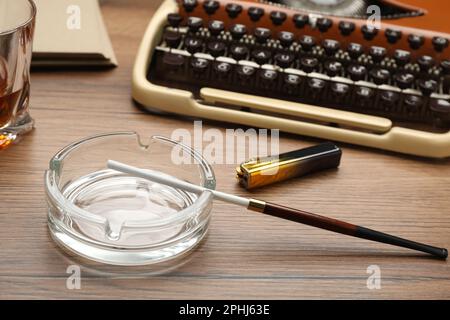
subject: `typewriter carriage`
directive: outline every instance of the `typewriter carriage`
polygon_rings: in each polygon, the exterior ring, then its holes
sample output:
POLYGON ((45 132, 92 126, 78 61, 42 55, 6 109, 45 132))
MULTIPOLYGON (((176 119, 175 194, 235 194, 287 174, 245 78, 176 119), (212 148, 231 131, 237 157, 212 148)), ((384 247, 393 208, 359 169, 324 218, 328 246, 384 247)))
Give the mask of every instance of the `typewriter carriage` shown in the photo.
POLYGON ((165 0, 153 17, 146 31, 139 49, 133 71, 132 95, 136 102, 151 110, 155 108, 165 112, 233 123, 238 123, 253 127, 278 128, 285 132, 382 149, 413 155, 436 158, 450 157, 450 132, 441 134, 393 126, 391 120, 385 118, 286 101, 209 88, 205 87, 201 91, 202 100, 195 99, 193 93, 185 90, 154 84, 148 80, 147 74, 155 49, 161 41, 168 14, 180 12, 176 0, 165 0), (276 116, 260 113, 256 113, 215 105, 216 102, 230 106, 249 107, 265 111, 269 110, 281 116, 276 116), (284 115, 293 115, 314 121, 302 121, 281 117, 284 115), (343 124, 344 128, 338 127, 334 124, 343 124), (329 123, 330 125, 321 124, 316 121, 329 123))

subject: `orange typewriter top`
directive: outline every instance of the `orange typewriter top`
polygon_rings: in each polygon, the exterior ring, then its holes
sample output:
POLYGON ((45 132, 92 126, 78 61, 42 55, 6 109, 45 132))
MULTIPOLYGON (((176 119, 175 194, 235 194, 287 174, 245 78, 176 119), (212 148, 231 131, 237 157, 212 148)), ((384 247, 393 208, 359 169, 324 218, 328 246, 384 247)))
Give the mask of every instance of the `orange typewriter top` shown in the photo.
POLYGON ((289 31, 300 35, 307 34, 319 38, 339 39, 343 45, 354 42, 369 46, 385 46, 391 54, 397 49, 411 50, 412 56, 427 55, 435 57, 439 60, 450 57, 449 41, 450 35, 450 23, 448 23, 448 14, 450 10, 450 2, 439 0, 289 0, 238 0, 178 0, 183 14, 191 16, 197 16, 209 20, 220 20, 225 22, 227 26, 238 23, 246 25, 250 29, 258 27, 268 28, 274 32, 283 31, 289 31), (381 13, 381 20, 379 24, 375 24, 374 14, 381 13))

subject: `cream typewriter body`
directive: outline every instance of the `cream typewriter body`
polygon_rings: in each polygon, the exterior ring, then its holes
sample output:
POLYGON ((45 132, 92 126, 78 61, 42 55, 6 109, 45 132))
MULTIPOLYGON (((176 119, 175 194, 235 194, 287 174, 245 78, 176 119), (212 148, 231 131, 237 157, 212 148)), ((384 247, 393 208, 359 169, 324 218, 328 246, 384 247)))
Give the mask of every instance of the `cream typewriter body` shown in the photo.
POLYGON ((279 129, 286 132, 427 157, 440 158, 450 157, 450 66, 447 30, 442 30, 447 9, 436 10, 437 2, 446 8, 450 6, 447 2, 411 0, 396 1, 344 0, 331 0, 338 8, 335 13, 316 12, 324 7, 319 0, 283 1, 239 1, 165 0, 152 18, 140 46, 133 72, 133 97, 138 103, 151 110, 241 124, 248 126, 279 129), (379 3, 384 15, 379 27, 368 25, 364 4, 379 3), (300 8, 301 3, 310 4, 300 8))

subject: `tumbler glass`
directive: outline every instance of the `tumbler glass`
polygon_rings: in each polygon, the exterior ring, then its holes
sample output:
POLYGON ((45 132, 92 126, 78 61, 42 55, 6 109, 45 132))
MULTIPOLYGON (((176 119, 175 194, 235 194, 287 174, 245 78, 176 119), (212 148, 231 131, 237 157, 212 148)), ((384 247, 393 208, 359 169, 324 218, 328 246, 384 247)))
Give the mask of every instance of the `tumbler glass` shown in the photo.
POLYGON ((16 141, 24 134, 33 129, 33 121, 29 114, 30 78, 30 68, 32 53, 32 46, 36 13, 36 6, 32 0, 0 0, 0 150, 4 149, 16 141))

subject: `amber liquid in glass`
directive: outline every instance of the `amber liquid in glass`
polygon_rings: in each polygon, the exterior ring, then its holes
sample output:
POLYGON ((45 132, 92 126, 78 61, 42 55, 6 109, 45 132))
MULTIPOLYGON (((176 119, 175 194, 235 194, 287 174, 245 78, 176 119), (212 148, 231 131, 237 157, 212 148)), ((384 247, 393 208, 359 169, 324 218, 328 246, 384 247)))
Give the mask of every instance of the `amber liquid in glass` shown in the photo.
POLYGON ((9 124, 9 123, 13 117, 14 111, 17 105, 19 99, 21 95, 22 90, 20 90, 4 96, 0 96, 0 128, 1 128, 9 124))
MULTIPOLYGON (((5 58, 0 57, 0 129, 7 127, 11 122, 14 116, 15 111, 21 95, 22 90, 17 90, 16 92, 8 93, 8 75, 5 58)), ((11 143, 9 135, 6 135, 0 132, 0 150, 4 149, 11 143)))

